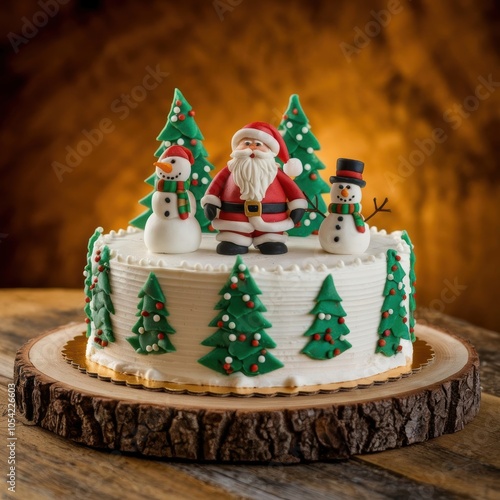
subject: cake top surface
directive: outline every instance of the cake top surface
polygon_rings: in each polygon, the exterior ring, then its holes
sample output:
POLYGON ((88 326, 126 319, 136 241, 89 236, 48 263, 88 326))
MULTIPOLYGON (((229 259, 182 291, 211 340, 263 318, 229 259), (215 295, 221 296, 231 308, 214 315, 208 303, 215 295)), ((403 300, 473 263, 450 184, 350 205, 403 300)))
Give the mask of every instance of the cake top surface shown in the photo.
MULTIPOLYGON (((387 249, 396 248, 399 253, 410 254, 409 246, 401 238, 401 230, 391 233, 371 227, 370 246, 363 255, 335 255, 324 252, 318 239, 314 237, 305 238, 293 237, 289 239, 289 252, 283 255, 264 255, 253 249, 243 256, 246 265, 254 272, 267 272, 280 273, 304 271, 325 271, 329 269, 360 265, 382 259, 385 263, 387 249)), ((214 235, 204 235, 199 249, 195 252, 180 254, 156 254, 148 252, 143 240, 144 235, 143 231, 129 226, 126 230, 112 231, 101 236, 97 243, 96 248, 108 245, 111 257, 130 266, 163 268, 176 268, 185 270, 227 273, 233 267, 236 256, 215 254, 217 242, 214 235)))

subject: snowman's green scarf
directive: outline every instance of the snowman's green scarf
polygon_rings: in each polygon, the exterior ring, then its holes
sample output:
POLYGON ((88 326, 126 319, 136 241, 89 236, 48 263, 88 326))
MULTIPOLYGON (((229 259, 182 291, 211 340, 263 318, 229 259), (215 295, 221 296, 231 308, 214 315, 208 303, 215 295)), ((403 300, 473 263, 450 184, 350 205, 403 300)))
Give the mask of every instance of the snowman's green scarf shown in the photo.
POLYGON ((179 217, 183 220, 187 219, 189 215, 190 211, 190 205, 188 193, 188 190, 190 186, 190 180, 184 181, 166 181, 162 179, 157 179, 156 188, 157 191, 175 193, 177 194, 177 206, 179 217))
POLYGON ((360 204, 358 203, 351 204, 343 203, 331 203, 328 208, 328 213, 345 214, 349 214, 353 216, 354 221, 357 231, 361 233, 365 233, 365 224, 362 216, 360 212, 360 204))

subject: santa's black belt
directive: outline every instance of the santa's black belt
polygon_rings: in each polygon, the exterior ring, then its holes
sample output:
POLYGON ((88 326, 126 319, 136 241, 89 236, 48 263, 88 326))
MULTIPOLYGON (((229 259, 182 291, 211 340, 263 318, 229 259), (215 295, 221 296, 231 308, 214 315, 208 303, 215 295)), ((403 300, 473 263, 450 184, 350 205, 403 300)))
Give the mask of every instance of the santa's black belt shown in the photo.
POLYGON ((263 203, 256 201, 247 200, 245 203, 221 202, 221 210, 230 213, 243 213, 249 216, 254 215, 283 213, 287 211, 287 203, 263 203))

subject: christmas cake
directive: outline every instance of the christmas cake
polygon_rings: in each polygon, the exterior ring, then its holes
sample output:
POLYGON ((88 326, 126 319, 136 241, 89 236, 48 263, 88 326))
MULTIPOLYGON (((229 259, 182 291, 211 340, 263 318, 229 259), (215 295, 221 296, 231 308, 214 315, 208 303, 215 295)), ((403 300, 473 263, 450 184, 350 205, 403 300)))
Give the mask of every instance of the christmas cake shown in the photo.
POLYGON ((121 373, 170 384, 231 388, 304 388, 353 381, 388 374, 408 372, 412 362, 414 334, 414 256, 411 242, 405 231, 388 234, 368 225, 361 214, 361 190, 364 186, 362 161, 339 158, 336 175, 330 178, 331 188, 318 173, 324 166, 314 154, 319 147, 296 95, 292 97, 279 129, 263 122, 253 122, 239 129, 232 138, 232 160, 214 177, 191 106, 177 89, 166 124, 158 138, 162 143, 156 154, 155 171, 147 181, 155 189, 140 202, 148 208, 128 229, 105 234, 98 228, 89 242, 85 280, 88 361, 121 373), (329 206, 320 196, 330 189, 329 206))

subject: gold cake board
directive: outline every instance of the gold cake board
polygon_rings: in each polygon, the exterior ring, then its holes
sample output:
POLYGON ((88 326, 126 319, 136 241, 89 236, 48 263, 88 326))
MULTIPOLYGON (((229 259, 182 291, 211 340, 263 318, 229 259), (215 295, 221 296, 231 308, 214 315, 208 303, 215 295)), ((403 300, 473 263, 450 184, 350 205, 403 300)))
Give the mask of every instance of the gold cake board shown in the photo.
POLYGON ((68 439, 95 447, 152 456, 194 460, 297 463, 304 461, 338 458, 408 445, 462 429, 478 412, 480 399, 479 364, 477 353, 470 343, 438 328, 417 325, 416 333, 424 352, 430 346, 434 354, 434 360, 427 365, 425 360, 416 372, 387 383, 363 383, 361 388, 322 388, 304 395, 297 393, 292 397, 241 397, 192 394, 184 387, 180 394, 167 390, 139 390, 123 381, 107 383, 74 368, 61 354, 62 349, 82 334, 84 324, 70 324, 44 334, 30 341, 18 351, 15 363, 15 378, 18 410, 27 420, 68 439))

